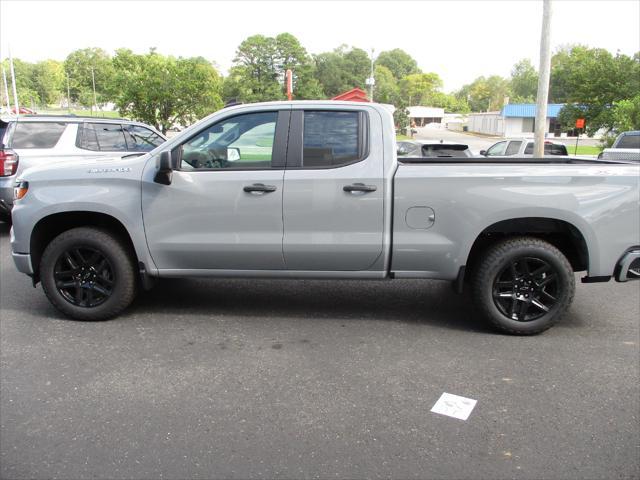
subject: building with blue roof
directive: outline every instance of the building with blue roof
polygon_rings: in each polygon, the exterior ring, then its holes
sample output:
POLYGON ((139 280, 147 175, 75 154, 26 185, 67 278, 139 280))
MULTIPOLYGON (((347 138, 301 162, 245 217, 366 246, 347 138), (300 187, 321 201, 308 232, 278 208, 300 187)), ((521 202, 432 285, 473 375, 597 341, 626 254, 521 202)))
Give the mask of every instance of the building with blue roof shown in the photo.
MULTIPOLYGON (((536 104, 531 103, 521 104, 514 104, 506 103, 500 111, 477 113, 470 113, 468 117, 468 131, 490 135, 509 137, 514 136, 532 136, 535 130, 536 104)), ((566 132, 562 132, 560 124, 557 119, 559 113, 565 104, 548 104, 547 109, 546 131, 548 136, 566 136, 566 132)))

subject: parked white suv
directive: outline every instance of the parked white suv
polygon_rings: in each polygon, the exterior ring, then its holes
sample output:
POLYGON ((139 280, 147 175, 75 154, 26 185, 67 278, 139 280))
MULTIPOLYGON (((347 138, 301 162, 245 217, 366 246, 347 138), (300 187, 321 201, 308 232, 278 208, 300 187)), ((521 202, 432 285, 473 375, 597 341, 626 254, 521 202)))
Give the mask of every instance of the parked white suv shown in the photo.
POLYGON ((0 118, 0 219, 5 220, 9 218, 13 200, 13 191, 15 180, 22 171, 32 166, 57 160, 84 159, 96 157, 124 155, 130 153, 144 153, 163 143, 167 138, 147 124, 121 119, 107 119, 91 117, 32 115, 34 116, 8 116, 0 118))

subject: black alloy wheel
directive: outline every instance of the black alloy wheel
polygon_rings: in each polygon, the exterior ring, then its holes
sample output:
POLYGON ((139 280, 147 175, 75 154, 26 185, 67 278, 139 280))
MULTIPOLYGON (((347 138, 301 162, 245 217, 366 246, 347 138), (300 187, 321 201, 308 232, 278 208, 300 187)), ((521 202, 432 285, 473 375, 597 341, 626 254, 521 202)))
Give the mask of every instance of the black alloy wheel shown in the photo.
POLYGON ((501 313, 510 319, 521 322, 527 322, 537 320, 553 309, 561 293, 561 287, 558 276, 552 265, 543 259, 532 257, 520 257, 511 260, 507 266, 497 275, 493 285, 493 297, 495 305, 501 313))
POLYGON ((54 271, 55 284, 58 291, 63 298, 72 304, 79 307, 95 307, 107 301, 112 294, 115 281, 114 269, 105 255, 98 249, 86 246, 78 246, 64 251, 58 258, 55 264, 54 271))

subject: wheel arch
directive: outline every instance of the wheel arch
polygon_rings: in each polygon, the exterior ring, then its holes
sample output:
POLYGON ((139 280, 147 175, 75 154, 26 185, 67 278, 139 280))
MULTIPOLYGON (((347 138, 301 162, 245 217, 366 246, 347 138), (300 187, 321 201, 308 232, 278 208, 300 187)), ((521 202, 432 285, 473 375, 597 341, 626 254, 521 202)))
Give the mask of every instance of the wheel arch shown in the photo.
POLYGON ((471 270, 482 252, 497 241, 508 237, 524 235, 539 238, 549 242, 561 251, 567 258, 575 272, 589 270, 589 251, 587 242, 583 233, 580 229, 568 221, 549 217, 520 217, 498 221, 488 226, 477 235, 467 255, 467 270, 471 270))
POLYGON ((42 218, 37 222, 32 230, 30 238, 30 250, 31 262, 34 274, 34 282, 39 281, 39 274, 41 258, 46 246, 57 236, 64 232, 77 227, 96 227, 107 231, 115 235, 126 247, 134 257, 135 265, 139 265, 139 258, 130 233, 122 222, 113 216, 105 213, 92 211, 69 211, 50 214, 42 218))

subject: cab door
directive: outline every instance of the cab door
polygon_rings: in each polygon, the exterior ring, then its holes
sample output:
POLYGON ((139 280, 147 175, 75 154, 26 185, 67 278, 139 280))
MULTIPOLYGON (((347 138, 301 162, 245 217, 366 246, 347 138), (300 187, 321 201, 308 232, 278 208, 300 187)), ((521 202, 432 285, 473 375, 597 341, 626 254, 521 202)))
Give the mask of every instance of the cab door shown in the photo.
POLYGON ((171 151, 179 161, 179 168, 173 172, 170 185, 155 183, 156 162, 150 160, 144 173, 142 205, 147 242, 152 257, 161 274, 178 274, 182 271, 279 270, 284 269, 282 246, 283 227, 282 214, 283 181, 289 118, 289 110, 273 110, 231 115, 205 127, 171 151))
POLYGON ((283 212, 284 226, 283 250, 287 270, 300 271, 358 271, 370 269, 383 252, 384 211, 383 149, 370 146, 370 138, 382 138, 381 120, 377 113, 363 109, 344 107, 317 109, 293 107, 286 168, 284 180, 283 212))

